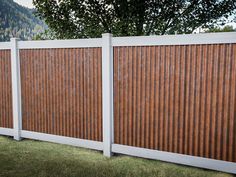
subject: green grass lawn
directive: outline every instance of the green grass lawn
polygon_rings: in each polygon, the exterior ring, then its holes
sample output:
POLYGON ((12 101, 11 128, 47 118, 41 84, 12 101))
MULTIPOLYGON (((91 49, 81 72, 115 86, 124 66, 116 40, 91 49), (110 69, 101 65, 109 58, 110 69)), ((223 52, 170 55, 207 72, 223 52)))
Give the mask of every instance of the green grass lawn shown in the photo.
POLYGON ((121 176, 130 177, 196 177, 229 177, 234 175, 232 175, 214 171, 206 170, 157 161, 125 156, 118 156, 110 158, 110 159, 103 156, 101 152, 64 145, 30 140, 23 140, 19 142, 16 141, 11 138, 0 136, 0 177, 20 177, 24 176, 31 177, 37 176, 38 177, 123 177, 121 176))

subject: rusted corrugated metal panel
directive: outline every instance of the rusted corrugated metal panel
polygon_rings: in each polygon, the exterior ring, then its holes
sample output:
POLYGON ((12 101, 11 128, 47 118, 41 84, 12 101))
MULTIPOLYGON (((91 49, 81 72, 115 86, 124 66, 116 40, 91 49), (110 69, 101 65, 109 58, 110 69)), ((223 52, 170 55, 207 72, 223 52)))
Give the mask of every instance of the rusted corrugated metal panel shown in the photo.
POLYGON ((23 129, 26 130, 52 134, 79 138, 100 141, 102 141, 102 121, 101 78, 101 48, 81 48, 77 49, 38 49, 20 50, 21 72, 22 96, 23 129))
POLYGON ((236 162, 236 65, 236 44, 213 44, 209 45, 192 45, 170 46, 125 47, 114 47, 114 113, 115 143, 146 148, 210 158, 228 161, 236 162))
POLYGON ((13 122, 12 103, 12 93, 11 74, 11 57, 10 50, 0 50, 0 127, 9 128, 13 128, 13 122))

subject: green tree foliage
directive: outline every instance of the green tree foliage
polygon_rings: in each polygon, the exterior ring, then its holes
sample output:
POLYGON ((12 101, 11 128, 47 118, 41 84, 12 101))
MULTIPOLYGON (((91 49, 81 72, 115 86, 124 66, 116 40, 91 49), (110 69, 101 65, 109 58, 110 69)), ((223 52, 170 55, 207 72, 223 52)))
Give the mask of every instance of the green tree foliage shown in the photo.
POLYGON ((105 32, 109 32, 116 36, 148 35, 157 34, 174 34, 175 32, 180 33, 192 33, 197 27, 205 27, 218 21, 219 19, 224 23, 227 17, 235 12, 236 5, 235 0, 165 0, 32 0, 38 12, 38 14, 49 26, 56 34, 58 38, 79 38, 98 37, 105 32))
POLYGON ((55 32, 51 31, 53 30, 47 29, 45 31, 38 33, 33 37, 33 40, 52 40, 57 38, 55 32))
POLYGON ((232 32, 236 31, 236 29, 233 28, 233 26, 227 25, 222 28, 218 27, 216 27, 208 28, 210 29, 205 32, 210 32, 208 33, 213 32, 232 32))
POLYGON ((25 8, 25 7, 19 5, 12 0, 0 0, 0 41, 9 41, 11 37, 16 37, 21 39, 22 40, 27 40, 32 39, 34 35, 38 33, 43 32, 45 28, 47 28, 44 22, 34 15, 34 9, 25 8))

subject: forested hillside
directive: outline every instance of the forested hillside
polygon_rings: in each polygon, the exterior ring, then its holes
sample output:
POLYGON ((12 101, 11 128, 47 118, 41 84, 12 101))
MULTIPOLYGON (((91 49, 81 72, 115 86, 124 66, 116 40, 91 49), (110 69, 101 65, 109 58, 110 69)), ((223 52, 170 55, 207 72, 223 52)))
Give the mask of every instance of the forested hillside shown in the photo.
POLYGON ((34 9, 30 9, 22 6, 16 3, 12 0, 0 0, 0 41, 9 41, 11 37, 16 37, 21 39, 22 40, 28 40, 32 39, 35 35, 41 32, 43 32, 46 27, 45 23, 36 17, 35 17, 34 13, 34 9))

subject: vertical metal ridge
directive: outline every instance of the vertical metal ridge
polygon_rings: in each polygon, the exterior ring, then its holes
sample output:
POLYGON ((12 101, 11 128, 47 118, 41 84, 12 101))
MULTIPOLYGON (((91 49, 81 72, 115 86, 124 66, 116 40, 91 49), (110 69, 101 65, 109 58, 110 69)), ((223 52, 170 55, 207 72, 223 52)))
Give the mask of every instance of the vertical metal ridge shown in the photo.
MULTIPOLYGON (((31 94, 34 95, 35 95, 34 91, 35 89, 35 85, 34 81, 35 83, 34 74, 34 68, 35 70, 33 63, 33 51, 34 50, 30 49, 30 58, 31 72, 30 70, 31 80, 32 85, 31 88, 31 94)), ((36 131, 35 124, 36 124, 35 121, 35 110, 34 112, 35 108, 35 105, 33 101, 33 97, 31 97, 31 103, 32 109, 31 107, 32 111, 32 121, 31 123, 32 127, 32 131, 36 131)))
MULTIPOLYGON (((13 126, 13 115, 12 100, 12 84, 9 78, 9 86, 11 88, 7 89, 9 90, 9 100, 10 98, 9 104, 10 102, 9 106, 10 118, 9 116, 10 122, 10 126, 8 127, 12 128, 13 126)), ((11 59, 11 54, 9 50, 8 54, 9 60, 9 77, 10 79, 11 77, 11 72, 12 74, 11 67, 11 62, 10 57, 11 59)))
POLYGON ((190 58, 191 62, 190 63, 191 67, 190 74, 190 90, 189 95, 190 93, 190 97, 189 120, 189 142, 189 150, 188 154, 191 155, 193 155, 194 143, 194 121, 195 115, 194 117, 195 109, 195 94, 196 74, 196 45, 192 45, 194 46, 191 46, 190 54, 190 58))
POLYGON ((177 153, 178 151, 178 132, 179 116, 179 108, 180 92, 179 82, 180 80, 180 46, 176 46, 177 49, 175 55, 177 56, 175 57, 176 63, 176 67, 175 84, 175 106, 174 110, 175 114, 175 125, 174 130, 175 134, 174 139, 174 152, 177 153))
MULTIPOLYGON (((215 100, 214 97, 214 77, 215 77, 214 75, 216 62, 214 61, 216 60, 215 57, 215 52, 214 52, 217 45, 211 45, 212 47, 212 54, 211 52, 212 58, 212 79, 210 84, 213 85, 210 87, 212 87, 211 91, 210 108, 210 115, 209 120, 210 118, 209 133, 209 153, 208 157, 211 158, 214 154, 214 149, 212 147, 214 146, 214 141, 215 143, 213 134, 214 133, 213 128, 215 125, 214 126, 215 120, 215 116, 213 114, 213 100, 215 100), (212 145, 213 143, 213 146, 212 145)), ((217 85, 216 83, 215 85, 217 85)))
MULTIPOLYGON (((119 120, 120 126, 120 141, 123 145, 124 141, 124 125, 123 127, 124 123, 123 124, 124 120, 124 113, 123 109, 124 111, 123 92, 124 88, 123 87, 123 78, 122 76, 119 80, 121 82, 120 87, 120 118, 119 116, 120 122, 119 120)), ((123 67, 124 67, 123 61, 124 55, 124 49, 122 46, 119 51, 120 53, 120 66, 119 64, 120 70, 120 74, 123 76, 124 75, 124 71, 123 67)))
POLYGON ((132 144, 132 137, 133 125, 132 116, 133 118, 132 105, 133 104, 132 99, 133 90, 132 89, 133 85, 132 81, 133 77, 132 73, 133 71, 133 59, 132 54, 133 56, 132 47, 129 47, 128 50, 128 69, 127 67, 128 73, 128 122, 127 126, 128 130, 128 142, 127 144, 131 146, 132 144))
POLYGON ((40 104, 41 110, 40 108, 41 120, 41 130, 39 131, 44 132, 45 123, 44 114, 44 97, 45 99, 44 92, 44 83, 43 85, 44 79, 44 72, 41 71, 44 70, 43 63, 44 63, 43 58, 44 60, 44 49, 40 49, 39 54, 40 52, 40 63, 41 63, 39 67, 40 77, 40 96, 41 94, 40 99, 40 104))
POLYGON ((200 124, 199 145, 199 156, 203 157, 204 155, 204 145, 205 127, 205 113, 206 89, 206 83, 207 65, 207 45, 202 45, 201 60, 202 60, 201 63, 201 86, 200 93, 201 91, 200 114, 200 124))
POLYGON ((159 148, 164 151, 164 143, 165 127, 165 87, 166 89, 165 82, 165 71, 166 67, 165 52, 165 46, 161 46, 161 76, 161 86, 160 91, 161 95, 160 106, 160 128, 159 132, 160 134, 159 141, 160 139, 159 148))
MULTIPOLYGON (((47 83, 46 78, 46 73, 47 72, 44 72, 42 73, 43 77, 43 99, 42 97, 43 101, 43 114, 44 124, 42 132, 44 133, 46 132, 47 118, 46 112, 47 108, 47 101, 46 103, 47 97, 47 92, 46 87, 47 83)), ((42 59, 41 59, 43 64, 42 67, 43 69, 44 67, 45 71, 46 71, 46 63, 45 52, 47 51, 43 50, 42 51, 42 59)))
POLYGON ((158 147, 159 138, 158 140, 159 134, 158 128, 159 122, 159 89, 160 91, 159 87, 160 87, 159 81, 160 83, 159 76, 160 71, 159 73, 160 56, 160 47, 158 46, 159 47, 155 47, 155 72, 154 83, 155 81, 154 86, 155 86, 154 89, 154 94, 155 92, 154 99, 154 121, 155 125, 154 130, 155 142, 154 146, 156 150, 158 147))
POLYGON ((137 103, 136 105, 137 101, 137 47, 132 47, 132 56, 133 64, 132 68, 133 66, 132 73, 133 76, 132 81, 132 90, 133 88, 132 93, 133 93, 132 96, 132 109, 133 115, 132 113, 133 117, 133 131, 131 137, 132 135, 132 146, 137 146, 137 116, 138 118, 137 111, 137 103))
POLYGON ((167 146, 168 148, 168 122, 169 116, 168 118, 169 110, 169 64, 170 60, 168 50, 169 52, 169 48, 170 47, 166 46, 164 48, 164 58, 165 62, 164 71, 164 103, 164 117, 163 115, 164 120, 164 124, 163 141, 163 149, 164 151, 168 151, 167 146))
POLYGON ((37 52, 37 60, 36 65, 37 65, 36 69, 37 79, 37 86, 36 86, 38 94, 37 105, 37 110, 38 110, 37 114, 38 118, 37 117, 38 123, 38 129, 37 131, 41 132, 42 130, 41 131, 42 123, 42 118, 41 109, 42 111, 41 104, 41 96, 40 98, 41 92, 40 94, 41 90, 40 85, 41 77, 41 73, 43 73, 38 70, 40 70, 39 66, 40 67, 38 63, 40 63, 40 57, 41 53, 40 50, 42 49, 38 49, 37 52))
POLYGON ((73 50, 71 49, 66 49, 66 60, 67 62, 65 68, 66 66, 66 78, 67 82, 65 87, 67 91, 66 106, 66 114, 67 124, 66 129, 67 135, 68 137, 72 136, 71 133, 71 120, 72 122, 71 111, 72 111, 70 106, 71 100, 70 93, 71 95, 71 70, 70 65, 71 61, 70 54, 69 50, 73 50))
POLYGON ((179 131, 179 153, 184 153, 184 131, 185 109, 185 87, 186 73, 185 75, 186 69, 186 56, 185 54, 186 46, 182 46, 184 47, 181 47, 181 64, 180 81, 180 109, 179 114, 180 112, 179 131))
POLYGON ((96 59, 96 54, 97 48, 96 48, 92 50, 92 56, 93 54, 92 61, 92 68, 91 72, 92 70, 91 76, 92 82, 91 80, 92 84, 92 90, 91 95, 92 93, 91 98, 92 98, 91 102, 91 106, 93 110, 92 112, 93 114, 92 118, 91 116, 92 120, 91 119, 92 123, 92 140, 96 139, 95 137, 96 133, 95 128, 96 128, 95 124, 96 126, 95 119, 96 115, 95 113, 96 105, 94 104, 95 100, 94 102, 95 98, 95 94, 96 90, 93 88, 95 88, 95 84, 94 80, 96 79, 94 79, 96 74, 95 71, 95 62, 94 62, 96 59))
POLYGON ((95 117, 94 112, 94 104, 93 106, 94 100, 94 49, 90 49, 90 52, 89 52, 91 56, 90 63, 91 63, 90 66, 91 76, 90 83, 91 81, 90 92, 90 97, 91 95, 90 99, 91 97, 90 101, 91 113, 91 126, 90 124, 91 132, 91 140, 95 139, 95 133, 94 135, 95 126, 94 128, 95 123, 94 118, 95 117))
POLYGON ((86 52, 84 48, 83 51, 83 63, 82 61, 83 69, 83 82, 82 80, 83 87, 83 110, 84 114, 83 119, 83 128, 84 130, 83 135, 85 140, 87 137, 87 126, 86 128, 87 120, 87 108, 86 110, 87 102, 87 95, 86 84, 87 80, 86 75, 86 58, 87 60, 86 56, 86 52))
POLYGON ((117 93, 119 97, 118 100, 118 107, 119 105, 118 109, 119 115, 118 113, 117 118, 118 120, 116 121, 119 134, 118 132, 118 142, 121 142, 122 137, 122 133, 121 135, 120 130, 122 129, 121 122, 121 117, 123 116, 121 112, 121 94, 122 96, 121 89, 121 84, 120 84, 122 76, 121 78, 121 76, 122 72, 120 60, 121 60, 121 54, 120 56, 121 51, 120 53, 121 48, 117 48, 117 58, 118 56, 117 61, 118 64, 117 69, 118 74, 117 78, 118 76, 117 84, 118 86, 117 87, 118 93, 117 93))
POLYGON ((123 125, 124 127, 124 144, 127 145, 128 145, 128 116, 128 87, 129 83, 128 82, 128 66, 127 68, 128 64, 128 47, 124 47, 125 52, 124 53, 123 64, 124 76, 125 74, 124 78, 123 82, 124 82, 123 96, 124 100, 124 115, 123 113, 124 119, 123 125))
POLYGON ((71 91, 70 95, 71 99, 70 106, 69 106, 71 111, 70 116, 71 116, 71 120, 70 124, 71 134, 70 136, 72 137, 76 137, 76 129, 75 125, 76 125, 75 119, 76 115, 76 111, 75 109, 76 103, 75 98, 76 100, 76 93, 75 95, 76 91, 75 78, 75 59, 74 57, 75 51, 74 47, 72 50, 71 48, 70 55, 70 69, 71 73, 70 75, 71 81, 70 79, 71 84, 71 88, 70 86, 71 91))
POLYGON ((227 160, 228 160, 227 156, 228 150, 227 151, 228 143, 228 136, 229 138, 228 131, 229 111, 229 104, 231 89, 230 91, 231 77, 231 66, 232 64, 230 54, 230 44, 226 45, 225 67, 225 71, 224 75, 225 77, 224 98, 223 103, 224 101, 223 119, 223 126, 222 124, 223 129, 222 142, 223 143, 222 150, 222 159, 226 161, 227 160))
POLYGON ((172 52, 173 48, 174 47, 170 45, 168 46, 169 50, 169 81, 168 98, 168 138, 167 147, 167 151, 169 151, 172 149, 172 145, 173 131, 172 133, 173 127, 173 96, 174 91, 173 88, 173 68, 174 64, 172 52))
POLYGON ((7 61, 6 50, 3 51, 4 55, 4 62, 3 62, 4 64, 2 69, 4 74, 3 75, 2 79, 3 81, 3 93, 2 97, 4 101, 2 106, 3 108, 3 126, 4 124, 7 128, 8 127, 7 122, 7 113, 8 111, 6 105, 7 100, 6 97, 6 90, 7 92, 6 83, 6 67, 7 61))
POLYGON ((86 49, 87 53, 87 58, 88 56, 87 61, 87 82, 88 80, 87 85, 88 86, 87 89, 88 92, 87 97, 88 97, 87 100, 87 108, 88 114, 87 119, 88 121, 87 126, 88 132, 87 130, 88 134, 88 139, 91 139, 91 103, 90 105, 91 98, 90 93, 91 95, 91 78, 90 73, 91 69, 90 71, 91 67, 90 69, 91 61, 90 63, 91 57, 91 55, 89 50, 91 49, 88 48, 86 49))
POLYGON ((97 50, 92 48, 90 50, 89 48, 90 58, 90 111, 91 109, 90 121, 91 125, 90 123, 91 135, 91 140, 94 140, 95 138, 94 132, 95 128, 94 127, 95 123, 94 118, 95 117, 94 114, 94 108, 93 104, 94 100, 94 91, 93 93, 94 84, 93 80, 94 74, 94 50, 97 50))
POLYGON ((214 54, 214 67, 213 80, 214 78, 213 87, 213 91, 214 95, 213 96, 214 100, 212 100, 212 117, 211 132, 212 130, 211 137, 212 141, 211 146, 211 158, 216 158, 216 142, 217 124, 217 106, 218 90, 219 81, 218 77, 219 63, 219 45, 217 45, 214 54))
POLYGON ((200 102, 199 98, 200 96, 199 92, 200 88, 200 80, 199 82, 200 78, 199 78, 201 71, 201 64, 198 63, 202 61, 199 58, 199 46, 200 48, 199 44, 196 49, 197 50, 196 57, 196 75, 195 86, 196 84, 195 96, 196 100, 195 105, 195 121, 194 125, 195 123, 194 134, 194 155, 198 155, 198 143, 199 143, 198 137, 199 125, 198 127, 199 123, 199 109, 200 105, 199 107, 200 102))
MULTIPOLYGON (((3 74, 3 69, 2 69, 4 65, 3 64, 3 50, 0 50, 0 90, 1 88, 0 93, 0 97, 3 98, 3 86, 2 88, 3 84, 3 78, 2 80, 3 74)), ((3 106, 3 99, 0 99, 0 127, 4 127, 3 120, 3 109, 1 108, 3 108, 2 104, 3 106)))
MULTIPOLYGON (((49 126, 50 122, 49 124, 50 120, 49 116, 50 108, 50 98, 49 100, 50 96, 49 87, 50 86, 49 77, 50 77, 49 64, 50 60, 49 62, 49 52, 50 51, 46 50, 46 54, 45 59, 46 64, 45 68, 46 72, 46 93, 47 97, 46 102, 47 107, 46 114, 47 123, 46 128, 46 132, 49 133, 49 128, 50 130, 49 126)), ((61 113, 61 108, 60 111, 61 113)))
POLYGON ((48 85, 49 101, 49 105, 50 109, 49 107, 48 120, 48 130, 50 134, 54 133, 52 131, 52 116, 51 116, 53 113, 53 106, 52 97, 53 99, 52 91, 51 91, 53 83, 52 82, 53 73, 52 68, 53 63, 51 62, 53 62, 52 59, 52 53, 53 52, 52 50, 48 52, 49 68, 48 77, 49 87, 48 85))
MULTIPOLYGON (((49 64, 49 70, 52 72, 49 72, 49 78, 53 79, 55 77, 59 77, 58 88, 58 89, 60 93, 59 101, 60 101, 59 109, 60 113, 59 112, 60 118, 59 116, 59 121, 61 125, 60 126, 60 134, 64 136, 66 136, 65 128, 66 124, 65 119, 65 101, 66 93, 63 94, 63 97, 62 94, 64 90, 65 92, 65 89, 63 86, 65 83, 65 63, 65 57, 66 57, 65 53, 65 49, 61 49, 59 53, 58 62, 58 63, 62 63, 59 65, 58 64, 59 72, 60 73, 53 73, 52 68, 52 62, 50 66, 49 64), (54 75, 56 74, 56 76, 54 75)), ((50 121, 51 122, 52 122, 51 117, 52 116, 52 112, 49 113, 50 121)), ((51 96, 51 88, 49 85, 49 92, 51 96)), ((49 83, 53 84, 51 80, 49 79, 49 83)), ((52 100, 50 98, 50 104, 52 104, 52 100)), ((51 109, 52 111, 52 107, 51 105, 51 109)))
POLYGON ((66 104, 65 109, 66 107, 66 121, 67 119, 66 123, 67 127, 66 125, 66 134, 69 138, 71 136, 71 132, 70 128, 71 124, 71 111, 70 104, 71 100, 70 95, 71 90, 70 83, 71 79, 70 70, 70 64, 71 60, 70 58, 70 54, 69 50, 72 50, 70 49, 66 49, 66 67, 65 65, 66 71, 66 80, 67 82, 65 86, 66 90, 66 96, 67 94, 65 102, 66 104))
POLYGON ((164 74, 165 64, 164 59, 165 61, 164 56, 164 48, 162 45, 160 48, 160 107, 159 112, 160 110, 159 118, 160 116, 159 122, 160 120, 159 124, 159 128, 158 126, 159 132, 159 144, 158 142, 159 146, 159 149, 162 150, 163 150, 163 135, 164 119, 164 81, 165 83, 164 78, 164 74))
POLYGON ((210 157, 210 143, 211 145, 210 138, 211 134, 210 130, 211 126, 211 118, 212 112, 211 108, 212 100, 212 87, 213 75, 213 64, 214 60, 213 53, 214 46, 212 45, 211 44, 208 48, 207 53, 207 59, 208 57, 207 66, 207 75, 206 82, 207 80, 206 89, 206 105, 205 114, 206 118, 205 127, 205 152, 204 157, 210 157))
POLYGON ((142 107, 142 112, 141 131, 141 135, 142 139, 141 143, 142 147, 146 147, 145 142, 146 144, 146 94, 147 96, 146 91, 147 81, 146 77, 147 73, 147 46, 146 46, 142 48, 141 49, 142 53, 141 57, 142 67, 142 74, 141 72, 142 78, 142 85, 141 89, 142 93, 142 99, 141 103, 142 107))
POLYGON ((80 115, 80 90, 81 92, 79 85, 79 71, 80 73, 79 64, 79 54, 78 50, 80 49, 74 49, 74 69, 75 73, 74 71, 75 87, 75 113, 76 111, 75 116, 75 123, 74 127, 75 131, 75 137, 78 138, 80 137, 80 123, 79 123, 81 118, 80 115))
POLYGON ((199 56, 200 64, 199 83, 199 103, 198 112, 199 110, 198 119, 198 136, 197 134, 198 140, 198 146, 195 148, 199 149, 197 150, 197 154, 195 155, 200 156, 201 156, 201 143, 202 145, 201 137, 202 131, 201 129, 202 123, 201 119, 202 103, 204 99, 202 99, 203 97, 204 92, 202 90, 203 85, 204 87, 203 83, 204 84, 203 80, 204 74, 203 76, 204 66, 203 56, 204 50, 204 46, 202 43, 200 46, 200 52, 199 56))
POLYGON ((188 154, 189 146, 189 120, 190 100, 190 95, 191 89, 190 91, 191 79, 191 65, 190 52, 191 46, 185 46, 185 58, 186 62, 185 69, 185 98, 184 121, 184 143, 183 148, 184 148, 183 152, 186 154, 188 154))
MULTIPOLYGON (((150 47, 150 81, 151 79, 150 84, 150 123, 149 121, 150 126, 149 131, 148 129, 150 136, 149 141, 149 147, 153 149, 154 149, 155 140, 154 135, 155 135, 154 130, 154 108, 155 90, 155 78, 154 80, 155 74, 155 51, 154 53, 155 47, 150 47)), ((135 104, 134 102, 133 104, 135 104)))
POLYGON ((40 49, 37 49, 36 55, 34 59, 35 61, 36 59, 35 64, 35 78, 36 82, 35 83, 35 89, 36 87, 35 93, 37 98, 36 101, 37 99, 35 106, 36 104, 36 113, 37 117, 36 115, 37 126, 36 131, 40 132, 41 126, 41 118, 42 120, 41 113, 40 96, 40 73, 42 72, 39 72, 39 65, 40 55, 39 57, 40 53, 40 49))
POLYGON ((98 76, 99 80, 98 79, 99 83, 98 81, 99 86, 98 89, 99 87, 98 93, 99 97, 99 101, 98 105, 100 105, 99 108, 99 131, 100 139, 98 140, 102 141, 103 132, 102 131, 102 79, 101 81, 102 77, 102 70, 101 72, 102 68, 102 51, 100 47, 99 52, 99 63, 98 61, 99 65, 98 68, 99 72, 98 76))
POLYGON ((229 102, 230 100, 229 113, 230 113, 229 118, 229 139, 228 156, 228 160, 231 161, 236 162, 236 155, 235 151, 236 147, 236 125, 235 113, 236 97, 235 93, 236 87, 236 71, 236 63, 235 59, 236 51, 236 46, 234 43, 231 48, 231 85, 230 89, 231 91, 230 97, 229 102), (232 137, 234 137, 235 135, 235 138, 232 137))
MULTIPOLYGON (((137 57, 137 74, 138 72, 137 79, 137 147, 141 147, 141 70, 142 72, 141 67, 141 58, 142 56, 141 47, 137 47, 138 56, 137 57)), ((121 76, 122 78, 122 75, 121 76)))
POLYGON ((118 68, 119 70, 119 65, 118 58, 119 60, 118 53, 118 48, 113 48, 114 64, 114 85, 113 83, 114 91, 114 125, 113 123, 114 129, 114 143, 119 143, 119 122, 117 121, 119 118, 119 88, 118 79, 119 79, 118 77, 119 73, 118 68))
POLYGON ((193 95, 192 83, 194 82, 194 78, 193 80, 192 78, 194 74, 195 73, 191 71, 194 71, 194 67, 192 59, 192 53, 191 55, 192 49, 193 46, 188 46, 188 60, 190 60, 189 63, 190 64, 189 69, 189 83, 188 87, 189 91, 189 103, 187 103, 189 108, 188 109, 188 114, 187 112, 188 118, 188 122, 187 126, 188 132, 188 137, 186 137, 187 141, 187 147, 186 154, 190 155, 192 153, 191 150, 192 147, 190 146, 192 145, 191 140, 193 138, 192 136, 192 132, 191 132, 193 128, 191 113, 192 109, 191 111, 192 101, 193 101, 191 95, 193 95))
POLYGON ((5 101, 4 97, 5 93, 4 94, 5 90, 5 85, 4 80, 5 74, 4 70, 5 66, 5 50, 1 51, 2 55, 1 62, 1 70, 2 74, 1 81, 2 82, 1 85, 2 90, 1 93, 1 98, 4 98, 1 101, 2 105, 1 103, 1 121, 2 127, 7 127, 5 123, 5 118, 6 120, 5 113, 6 111, 4 107, 5 101))
POLYGON ((79 68, 80 72, 79 79, 80 85, 79 83, 80 89, 80 111, 79 109, 80 115, 80 138, 84 138, 84 124, 83 126, 84 122, 84 107, 83 109, 84 103, 84 95, 83 80, 83 49, 79 49, 79 57, 78 61, 79 59, 80 70, 79 68))
POLYGON ((176 47, 175 46, 171 46, 170 53, 171 60, 170 69, 170 101, 169 105, 170 107, 170 125, 169 123, 170 128, 169 141, 169 146, 168 151, 169 151, 173 152, 174 138, 174 111, 175 95, 175 68, 176 64, 175 57, 175 51, 176 47))
POLYGON ((235 125, 231 128, 233 129, 232 132, 232 139, 233 143, 232 141, 233 146, 232 151, 233 151, 232 154, 233 162, 236 162, 236 150, 235 152, 236 146, 236 120, 235 118, 236 114, 235 116, 236 112, 236 88, 235 90, 236 86, 236 78, 235 80, 236 74, 236 59, 235 61, 236 55, 236 44, 234 44, 234 46, 233 53, 234 51, 233 57, 234 55, 233 60, 234 58, 233 62, 234 60, 233 69, 234 67, 233 72, 234 70, 233 75, 233 79, 234 77, 233 81, 235 82, 234 85, 232 83, 232 85, 234 89, 231 90, 234 90, 234 106, 231 106, 232 110, 232 114, 231 118, 232 120, 234 116, 234 121, 233 125, 235 125), (234 134, 234 138, 233 136, 234 134))
POLYGON ((143 125, 145 129, 145 141, 144 143, 146 148, 150 147, 150 133, 149 135, 150 127, 150 82, 151 75, 150 66, 151 62, 150 53, 150 47, 146 47, 145 61, 146 63, 146 74, 145 81, 146 79, 145 89, 146 93, 145 98, 145 124, 143 125))
POLYGON ((13 126, 13 117, 12 113, 13 109, 12 108, 12 101, 11 77, 11 55, 10 50, 6 49, 2 50, 0 50, 0 93, 1 97, 0 104, 0 127, 8 128, 12 128, 13 126))
POLYGON ((205 86, 204 90, 205 98, 203 98, 204 100, 204 110, 203 114, 204 118, 203 130, 204 128, 202 147, 202 156, 205 157, 206 157, 205 153, 206 153, 207 146, 208 146, 206 141, 207 131, 206 129, 207 125, 207 119, 206 115, 207 111, 207 95, 208 95, 207 93, 208 75, 209 77, 208 72, 208 65, 210 58, 208 55, 209 51, 209 45, 205 45, 205 50, 206 48, 205 55, 205 76, 206 74, 205 79, 205 86))
POLYGON ((6 109, 5 114, 6 119, 5 117, 5 123, 7 127, 9 127, 8 120, 8 111, 9 113, 8 107, 8 103, 7 105, 8 101, 7 94, 8 93, 7 89, 8 85, 7 83, 9 79, 8 78, 7 70, 8 68, 8 57, 6 49, 5 51, 6 63, 4 69, 5 70, 4 73, 6 73, 5 76, 5 85, 4 83, 5 87, 5 95, 4 93, 5 97, 5 111, 6 109))
POLYGON ((225 58, 222 56, 225 56, 224 49, 225 49, 225 45, 224 44, 220 46, 221 55, 219 64, 220 70, 218 74, 219 74, 219 79, 218 96, 218 103, 217 108, 218 106, 217 120, 218 118, 217 125, 217 159, 222 159, 222 145, 221 141, 222 137, 222 126, 221 126, 223 123, 223 113, 224 107, 223 103, 224 95, 224 89, 225 77, 224 79, 225 73, 225 58))

